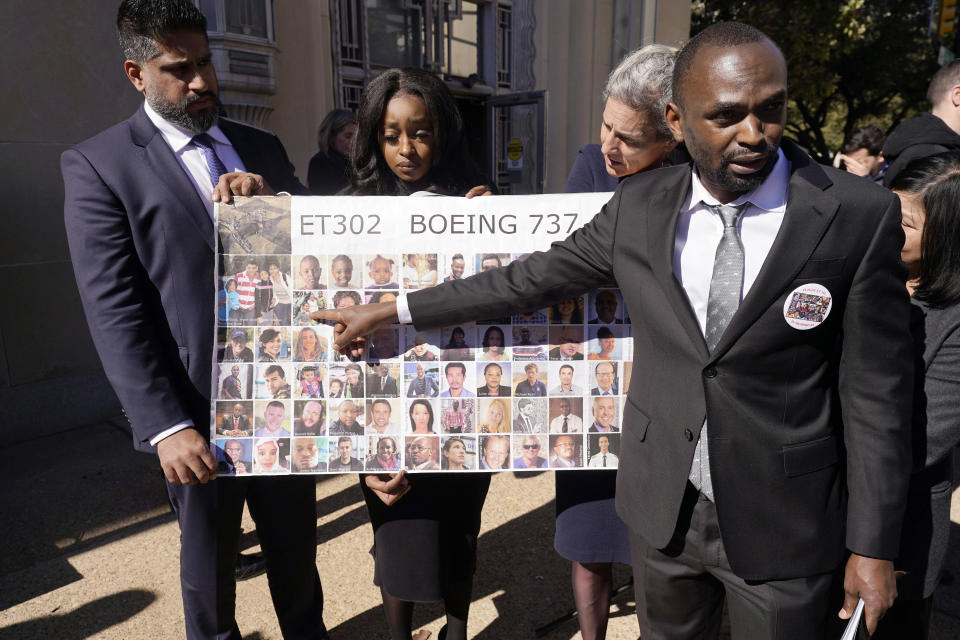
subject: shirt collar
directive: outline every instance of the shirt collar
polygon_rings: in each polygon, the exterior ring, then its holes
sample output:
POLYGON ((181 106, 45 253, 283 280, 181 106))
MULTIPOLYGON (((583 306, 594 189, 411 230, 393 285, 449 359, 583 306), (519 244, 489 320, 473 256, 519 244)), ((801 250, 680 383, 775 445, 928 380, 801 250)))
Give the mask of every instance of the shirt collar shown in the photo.
MULTIPOLYGON (((787 200, 790 171, 790 164, 783 153, 782 149, 778 149, 777 154, 778 158, 774 168, 764 181, 755 189, 741 196, 728 204, 733 205, 743 204, 748 202, 757 208, 767 211, 785 210, 787 200)), ((690 209, 696 208, 701 204, 709 206, 721 204, 706 188, 700 180, 695 164, 691 176, 691 192, 690 209)))
MULTIPOLYGON (((191 142, 196 133, 167 120, 160 115, 145 100, 144 107, 146 115, 157 128, 173 151, 178 154, 191 142)), ((216 142, 225 145, 231 145, 230 141, 220 129, 218 125, 214 125, 205 132, 216 142)))

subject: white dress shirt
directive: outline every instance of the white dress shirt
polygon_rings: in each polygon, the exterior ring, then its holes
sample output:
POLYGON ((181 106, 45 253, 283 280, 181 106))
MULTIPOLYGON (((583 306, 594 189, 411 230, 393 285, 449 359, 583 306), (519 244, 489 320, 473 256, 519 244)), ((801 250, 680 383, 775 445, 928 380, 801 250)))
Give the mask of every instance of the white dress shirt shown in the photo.
POLYGON ((593 468, 617 468, 619 459, 615 454, 611 453, 604 454, 602 453, 598 453, 591 457, 588 463, 588 467, 593 468), (604 462, 604 455, 606 459, 604 462))
MULTIPOLYGON (((145 110, 148 117, 157 128, 176 157, 180 165, 191 179, 212 220, 213 216, 213 204, 212 197, 213 187, 210 173, 205 156, 200 148, 193 144, 192 139, 197 134, 168 121, 158 114, 145 102, 145 110)), ((242 161, 231 143, 216 124, 205 132, 213 139, 215 152, 228 171, 246 171, 242 161)))
MULTIPOLYGON (((716 251, 723 232, 722 219, 706 206, 720 204, 704 187, 695 168, 691 177, 691 188, 679 218, 676 232, 673 265, 673 272, 683 287, 703 333, 705 329, 709 291, 716 251)), ((768 178, 756 189, 727 204, 737 205, 749 202, 739 222, 741 239, 744 249, 744 276, 742 297, 746 295, 754 282, 780 229, 786 207, 790 168, 789 162, 779 150, 778 160, 768 178)))
MULTIPOLYGON (((148 102, 144 102, 144 108, 147 116, 157 128, 177 159, 180 165, 191 179, 212 220, 213 216, 213 204, 212 199, 213 185, 205 157, 200 149, 191 142, 195 133, 172 123, 166 120, 152 109, 148 102)), ((230 142, 217 125, 205 132, 213 139, 215 151, 228 171, 245 171, 244 165, 230 142)), ((193 421, 184 421, 158 433, 150 439, 150 444, 156 446, 163 439, 186 428, 194 426, 193 421)))
MULTIPOLYGON (((578 416, 572 413, 567 416, 567 433, 578 433, 582 432, 582 419, 578 416)), ((551 420, 550 425, 550 433, 563 433, 563 424, 564 416, 560 415, 551 420)))
MULTIPOLYGON (((673 272, 683 287, 702 331, 705 335, 708 300, 716 250, 723 233, 723 224, 720 216, 706 206, 721 204, 703 187, 695 167, 692 172, 690 192, 679 217, 675 241, 673 272)), ((741 300, 747 295, 761 268, 779 231, 784 217, 788 194, 790 166, 782 151, 778 149, 778 159, 772 171, 760 186, 728 204, 735 205, 749 203, 740 219, 739 230, 744 252, 744 276, 741 300)), ((702 469, 708 483, 713 481, 709 479, 709 469, 702 469)), ((706 418, 702 429, 708 429, 706 418)))

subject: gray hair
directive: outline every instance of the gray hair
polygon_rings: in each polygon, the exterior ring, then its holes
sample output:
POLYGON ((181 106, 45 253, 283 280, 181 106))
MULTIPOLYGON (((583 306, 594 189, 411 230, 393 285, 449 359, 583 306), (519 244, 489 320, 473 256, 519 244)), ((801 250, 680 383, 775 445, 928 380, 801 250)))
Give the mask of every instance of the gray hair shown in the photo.
POLYGON ((659 136, 663 138, 672 138, 672 134, 666 124, 664 114, 666 104, 672 100, 672 78, 677 52, 676 48, 660 44, 652 44, 634 51, 627 55, 609 75, 602 94, 603 104, 611 97, 633 109, 644 113, 655 126, 659 136))

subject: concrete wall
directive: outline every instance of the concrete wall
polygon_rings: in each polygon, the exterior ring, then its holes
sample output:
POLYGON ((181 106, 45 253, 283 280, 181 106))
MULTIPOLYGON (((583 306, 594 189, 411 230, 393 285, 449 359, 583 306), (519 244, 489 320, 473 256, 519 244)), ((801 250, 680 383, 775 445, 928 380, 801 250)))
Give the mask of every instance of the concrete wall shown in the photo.
POLYGON ((74 144, 132 114, 141 101, 123 73, 121 56, 113 30, 117 0, 92 0, 67 12, 58 0, 35 0, 8 6, 0 30, 0 86, 4 87, 0 123, 0 174, 2 178, 2 232, 0 236, 0 394, 0 443, 8 440, 23 430, 42 428, 51 416, 70 416, 70 427, 117 410, 116 402, 99 373, 100 369, 82 314, 69 259, 62 216, 63 191, 59 167, 59 154, 74 144))
POLYGON ((334 95, 329 0, 299 0, 295 2, 274 2, 276 33, 279 50, 277 54, 277 93, 269 99, 275 110, 267 120, 267 127, 278 134, 297 170, 298 177, 306 184, 309 159, 317 152, 316 135, 320 123, 329 110, 334 108, 334 95))

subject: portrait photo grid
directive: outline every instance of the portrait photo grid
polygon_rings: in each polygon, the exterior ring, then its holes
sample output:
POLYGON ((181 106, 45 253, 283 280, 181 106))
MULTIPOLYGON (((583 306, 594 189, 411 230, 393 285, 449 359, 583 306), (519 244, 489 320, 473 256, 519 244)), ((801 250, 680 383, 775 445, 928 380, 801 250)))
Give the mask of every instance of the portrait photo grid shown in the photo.
POLYGON ((619 465, 621 419, 633 364, 630 320, 618 289, 602 289, 524 313, 424 331, 409 325, 394 325, 369 335, 363 360, 354 361, 332 350, 332 328, 309 318, 314 311, 396 299, 400 295, 522 260, 545 243, 532 237, 528 252, 482 251, 483 238, 467 236, 444 252, 404 252, 404 237, 393 238, 397 252, 333 252, 337 238, 312 238, 313 251, 294 252, 304 243, 278 237, 275 228, 298 228, 297 220, 273 224, 269 243, 257 237, 266 199, 273 216, 284 209, 274 201, 329 200, 324 198, 249 198, 231 207, 219 207, 218 307, 211 410, 211 440, 222 475, 267 475, 301 473, 473 471, 615 468, 619 465), (230 238, 235 229, 245 229, 243 246, 230 238))

